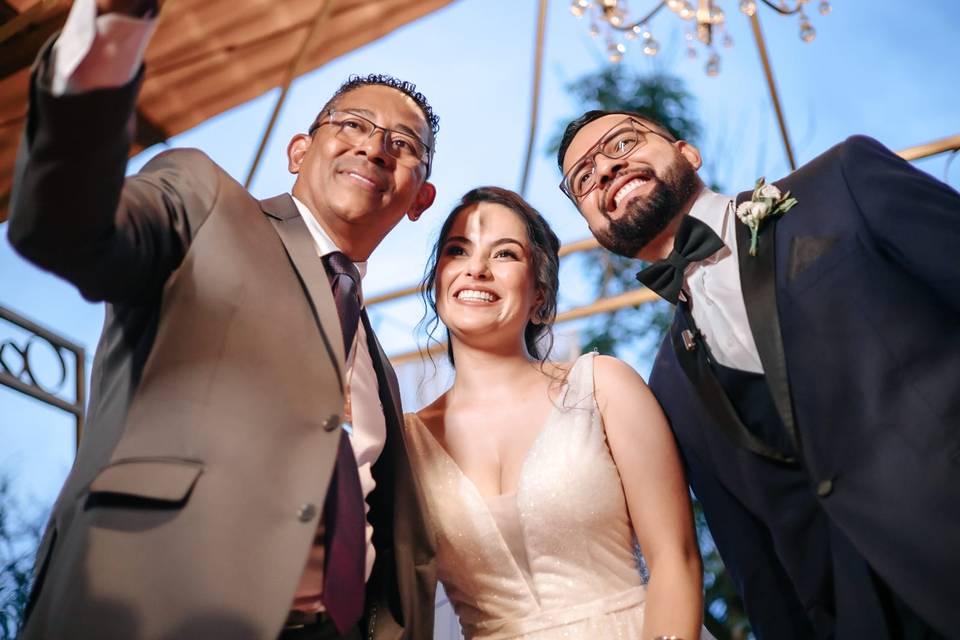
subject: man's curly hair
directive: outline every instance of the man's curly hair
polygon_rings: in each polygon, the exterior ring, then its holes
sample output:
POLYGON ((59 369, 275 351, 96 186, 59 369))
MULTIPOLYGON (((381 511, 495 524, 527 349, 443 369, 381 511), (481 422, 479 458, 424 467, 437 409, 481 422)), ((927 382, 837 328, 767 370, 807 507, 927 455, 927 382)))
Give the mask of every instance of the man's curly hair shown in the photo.
MULTIPOLYGON (((320 118, 332 108, 334 107, 341 96, 349 92, 364 86, 375 85, 390 87, 403 93, 412 99, 420 109, 429 127, 434 141, 439 130, 439 118, 435 113, 424 95, 418 91, 414 83, 402 80, 388 74, 371 74, 367 75, 352 75, 340 86, 323 107, 315 120, 320 118)), ((429 146, 434 147, 433 139, 429 146)))

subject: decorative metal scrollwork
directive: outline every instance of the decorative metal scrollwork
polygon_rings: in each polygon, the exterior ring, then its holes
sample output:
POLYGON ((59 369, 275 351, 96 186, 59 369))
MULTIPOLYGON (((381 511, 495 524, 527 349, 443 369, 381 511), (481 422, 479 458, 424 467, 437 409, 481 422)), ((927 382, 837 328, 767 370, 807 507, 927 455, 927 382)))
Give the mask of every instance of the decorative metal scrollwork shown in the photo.
POLYGON ((6 386, 47 404, 73 414, 76 420, 77 443, 82 427, 85 402, 85 353, 83 348, 11 311, 0 306, 0 318, 18 329, 17 336, 0 338, 0 385, 6 386), (41 354, 52 354, 53 360, 49 367, 41 354), (68 382, 72 377, 74 393, 69 397, 68 382), (53 372, 52 380, 44 380, 48 368, 53 372))
POLYGON ((54 344, 45 338, 35 334, 27 337, 24 346, 19 346, 11 338, 0 342, 0 370, 28 385, 50 394, 56 394, 62 390, 67 378, 67 364, 64 354, 65 348, 54 344), (36 373, 35 362, 31 362, 31 354, 35 353, 34 347, 38 344, 46 345, 56 358, 56 363, 59 369, 59 379, 55 384, 49 385, 43 384, 36 373))

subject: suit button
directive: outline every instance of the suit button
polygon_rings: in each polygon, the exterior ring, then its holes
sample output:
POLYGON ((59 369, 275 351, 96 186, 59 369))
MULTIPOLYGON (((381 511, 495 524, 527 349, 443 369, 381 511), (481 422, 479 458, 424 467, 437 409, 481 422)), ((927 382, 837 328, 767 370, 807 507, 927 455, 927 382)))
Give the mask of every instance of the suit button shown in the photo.
POLYGON ((818 496, 823 498, 828 496, 832 493, 833 489, 833 483, 831 479, 826 479, 819 482, 817 486, 817 492, 818 496))
POLYGON ((315 506, 309 502, 300 506, 297 512, 298 519, 302 522, 311 522, 315 516, 317 511, 315 506))
POLYGON ((328 418, 323 425, 323 429, 328 432, 331 432, 337 429, 340 425, 340 416, 337 414, 331 414, 328 418))

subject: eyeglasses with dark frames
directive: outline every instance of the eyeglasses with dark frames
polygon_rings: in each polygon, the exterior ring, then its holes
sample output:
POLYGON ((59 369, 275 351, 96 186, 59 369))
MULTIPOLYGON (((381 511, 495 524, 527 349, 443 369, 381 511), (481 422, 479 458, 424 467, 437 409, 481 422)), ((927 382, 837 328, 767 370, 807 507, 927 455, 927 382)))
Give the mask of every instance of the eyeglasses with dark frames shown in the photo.
POLYGON ((673 138, 650 128, 632 117, 626 117, 606 132, 597 144, 585 153, 564 176, 559 186, 562 192, 576 204, 598 186, 599 180, 597 173, 596 156, 600 154, 611 159, 618 159, 630 155, 646 144, 649 135, 656 135, 670 142, 676 142, 673 138))
POLYGON ((331 110, 324 116, 318 117, 308 131, 311 136, 320 126, 329 125, 335 128, 335 137, 353 146, 358 146, 370 138, 379 130, 383 132, 383 148, 402 165, 413 168, 422 163, 426 164, 429 175, 433 149, 414 135, 380 126, 367 118, 351 112, 331 110))

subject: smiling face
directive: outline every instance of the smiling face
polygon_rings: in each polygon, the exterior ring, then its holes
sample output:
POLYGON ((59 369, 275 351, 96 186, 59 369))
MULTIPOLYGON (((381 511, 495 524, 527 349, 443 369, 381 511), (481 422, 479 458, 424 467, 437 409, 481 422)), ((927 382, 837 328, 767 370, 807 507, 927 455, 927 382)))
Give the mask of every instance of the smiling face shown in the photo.
MULTIPOLYGON (((297 134, 288 145, 288 169, 297 176, 292 193, 308 207, 339 248, 355 261, 365 260, 393 227, 406 215, 415 221, 433 201, 435 190, 432 184, 426 182, 427 165, 407 166, 385 150, 383 130, 377 130, 359 144, 351 144, 337 136, 337 126, 323 125, 310 134, 297 134)), ((416 103, 401 91, 383 85, 364 85, 339 96, 334 106, 338 112, 358 114, 384 128, 411 134, 424 141, 431 141, 429 126, 416 103)))
MULTIPOLYGON (((689 209, 702 186, 696 171, 701 165, 700 153, 691 145, 683 141, 672 142, 662 135, 648 134, 644 143, 622 158, 610 158, 600 153, 595 156, 595 175, 596 187, 576 202, 579 210, 600 244, 612 252, 631 258, 655 259, 665 256, 673 246, 672 238, 680 219, 689 209)), ((562 169, 565 175, 596 151, 597 144, 626 120, 624 114, 611 114, 589 122, 577 132, 566 151, 562 169)))
POLYGON ((474 343, 481 341, 510 346, 524 346, 524 330, 541 303, 532 271, 532 257, 526 226, 517 214, 505 206, 490 202, 481 202, 464 209, 456 215, 442 244, 436 269, 435 291, 437 312, 453 338, 474 343))

